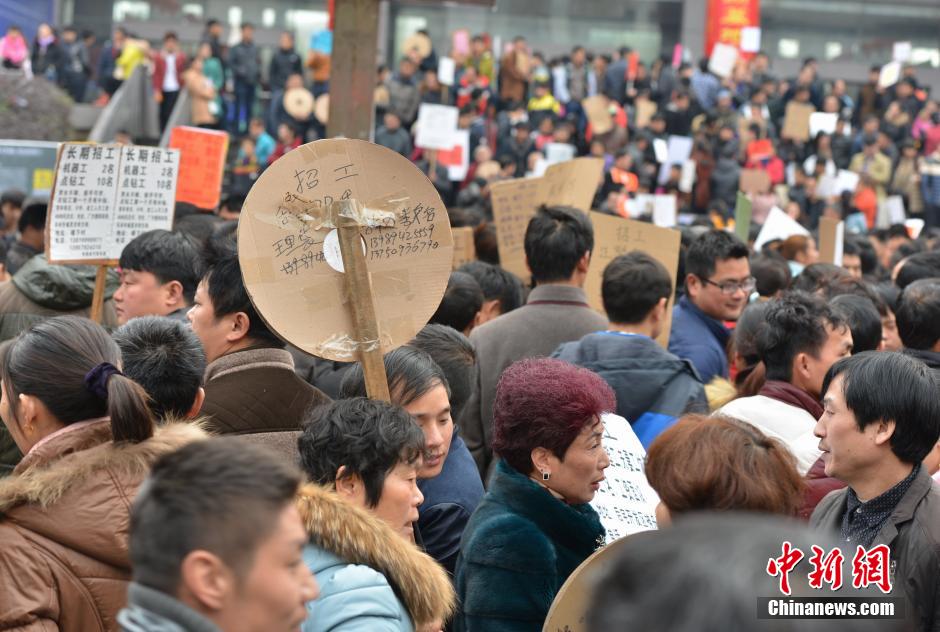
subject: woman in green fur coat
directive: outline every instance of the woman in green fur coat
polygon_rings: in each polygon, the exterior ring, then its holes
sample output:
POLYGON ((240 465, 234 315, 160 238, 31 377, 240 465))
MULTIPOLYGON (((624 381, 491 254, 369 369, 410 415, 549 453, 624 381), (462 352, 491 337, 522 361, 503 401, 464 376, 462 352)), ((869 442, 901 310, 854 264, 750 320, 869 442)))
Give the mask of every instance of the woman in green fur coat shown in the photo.
POLYGON ((559 360, 542 358, 519 361, 506 369, 499 382, 494 405, 493 449, 500 458, 486 495, 471 518, 464 533, 455 578, 461 609, 453 625, 456 631, 517 632, 540 632, 554 597, 568 576, 603 543, 605 533, 597 514, 589 504, 600 485, 610 461, 602 444, 603 428, 600 415, 617 407, 610 387, 596 374, 559 360))

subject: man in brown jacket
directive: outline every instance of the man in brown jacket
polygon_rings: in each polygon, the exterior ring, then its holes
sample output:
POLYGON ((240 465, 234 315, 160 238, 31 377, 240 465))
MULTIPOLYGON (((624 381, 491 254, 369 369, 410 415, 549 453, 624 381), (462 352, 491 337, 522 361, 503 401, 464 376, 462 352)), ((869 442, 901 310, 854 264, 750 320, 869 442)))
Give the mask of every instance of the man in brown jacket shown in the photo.
POLYGON ((605 329, 609 321, 589 306, 583 288, 594 244, 593 229, 588 218, 578 209, 557 206, 541 208, 529 223, 525 237, 525 249, 528 265, 537 286, 530 294, 526 305, 475 328, 470 336, 478 355, 474 392, 467 404, 461 420, 461 430, 485 484, 494 465, 491 446, 493 405, 497 383, 503 370, 515 361, 529 357, 548 356, 562 343, 577 340, 590 333, 605 329))
POLYGON ((202 342, 208 364, 205 375, 205 400, 201 413, 209 417, 209 428, 219 434, 252 435, 254 439, 277 444, 292 454, 296 453, 296 444, 292 441, 293 435, 276 436, 272 434, 299 430, 306 411, 331 400, 326 395, 297 376, 291 354, 284 349, 284 343, 273 334, 255 310, 245 290, 237 256, 234 252, 226 252, 211 263, 197 289, 193 307, 188 314, 193 330, 202 342))
POLYGON ((940 491, 921 463, 940 438, 940 401, 937 383, 924 363, 895 352, 865 352, 835 363, 824 382, 824 411, 815 428, 823 455, 826 475, 843 480, 849 487, 829 493, 820 503, 811 517, 811 526, 838 533, 844 543, 843 553, 847 562, 858 555, 857 548, 868 551, 882 544, 890 549, 890 560, 883 565, 891 584, 891 597, 907 597, 906 616, 916 630, 931 631, 940 629, 940 573, 940 491))
POLYGON ((520 36, 514 39, 512 49, 500 59, 499 82, 499 97, 504 102, 526 102, 526 89, 529 76, 529 60, 525 38, 520 36))

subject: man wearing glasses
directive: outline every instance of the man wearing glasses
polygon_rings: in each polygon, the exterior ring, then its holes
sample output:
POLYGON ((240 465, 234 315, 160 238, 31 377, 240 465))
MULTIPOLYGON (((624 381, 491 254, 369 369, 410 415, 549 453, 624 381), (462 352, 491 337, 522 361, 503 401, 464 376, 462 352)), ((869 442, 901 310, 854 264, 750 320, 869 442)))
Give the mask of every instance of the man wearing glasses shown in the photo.
POLYGON ((726 348, 731 332, 722 321, 737 321, 755 287, 755 280, 750 274, 747 246, 732 234, 712 229, 694 240, 688 250, 685 261, 685 294, 674 307, 669 346, 669 351, 679 357, 691 360, 704 384, 708 384, 716 377, 728 378, 729 363, 726 348))

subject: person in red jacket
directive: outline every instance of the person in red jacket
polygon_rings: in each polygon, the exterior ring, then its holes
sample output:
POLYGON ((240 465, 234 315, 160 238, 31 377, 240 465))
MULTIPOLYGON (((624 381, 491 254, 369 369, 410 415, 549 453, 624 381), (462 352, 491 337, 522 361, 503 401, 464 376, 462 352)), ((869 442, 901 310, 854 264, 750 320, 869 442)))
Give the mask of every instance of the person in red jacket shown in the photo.
POLYGON ((162 49, 153 55, 154 70, 152 80, 155 98, 160 107, 159 116, 161 130, 165 129, 179 95, 181 84, 181 76, 187 62, 186 56, 180 49, 177 35, 173 32, 167 32, 164 36, 162 49))

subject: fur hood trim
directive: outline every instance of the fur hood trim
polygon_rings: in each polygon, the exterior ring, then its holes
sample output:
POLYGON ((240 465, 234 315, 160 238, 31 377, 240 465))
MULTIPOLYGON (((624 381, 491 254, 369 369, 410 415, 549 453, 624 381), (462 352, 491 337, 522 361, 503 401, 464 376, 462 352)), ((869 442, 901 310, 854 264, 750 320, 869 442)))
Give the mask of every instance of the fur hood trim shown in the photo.
POLYGON ((386 524, 368 512, 344 501, 332 491, 315 484, 308 484, 301 489, 298 499, 298 508, 312 542, 350 563, 368 566, 385 575, 398 594, 417 627, 436 621, 447 621, 454 612, 456 597, 448 574, 435 560, 396 533, 386 524))
POLYGON ((0 514, 7 512, 19 505, 32 504, 45 508, 55 504, 68 491, 79 485, 97 472, 108 469, 117 480, 143 479, 160 456, 193 442, 210 438, 199 422, 172 422, 155 428, 153 437, 139 443, 129 443, 115 444, 109 440, 90 447, 72 452, 43 465, 39 465, 0 480, 0 514))

